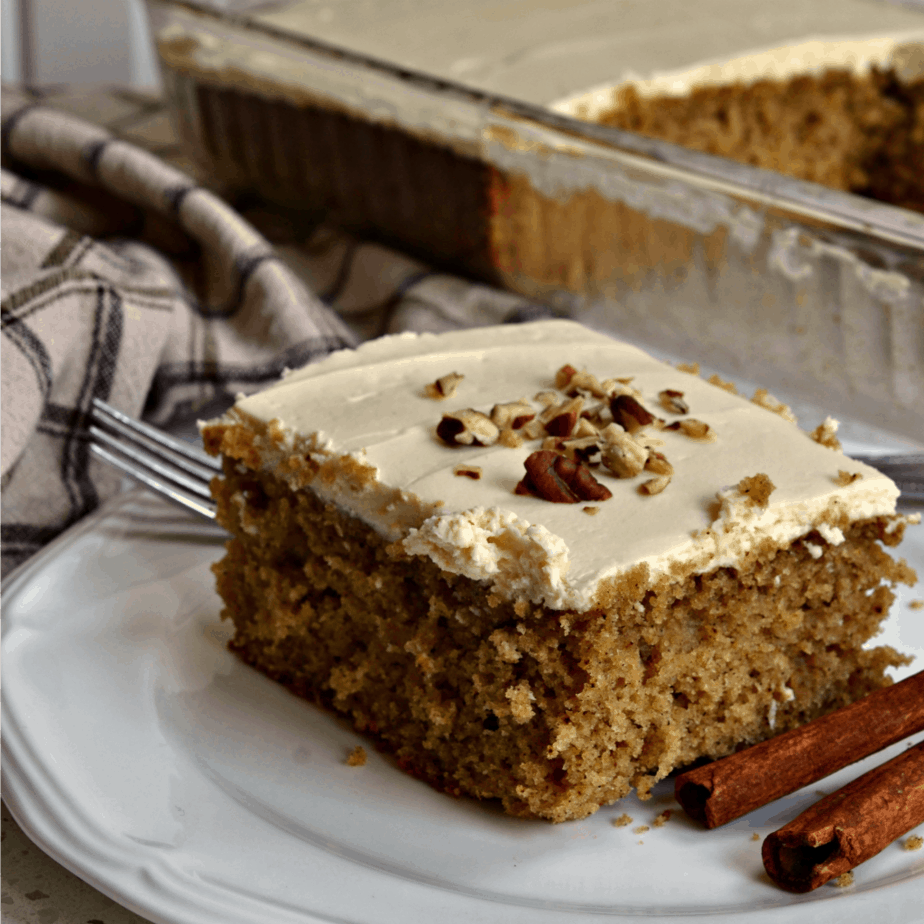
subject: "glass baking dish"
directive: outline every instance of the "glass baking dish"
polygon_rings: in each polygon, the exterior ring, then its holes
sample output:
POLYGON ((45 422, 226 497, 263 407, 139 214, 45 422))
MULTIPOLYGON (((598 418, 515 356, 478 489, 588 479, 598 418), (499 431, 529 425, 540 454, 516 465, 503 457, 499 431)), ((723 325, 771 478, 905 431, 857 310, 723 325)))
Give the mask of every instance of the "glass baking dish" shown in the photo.
MULTIPOLYGON (((147 0, 168 98, 181 137, 192 155, 227 189, 253 189, 271 199, 328 217, 358 234, 382 239, 434 262, 552 304, 586 323, 767 385, 920 441, 924 432, 924 218, 921 214, 576 118, 566 104, 554 107, 480 86, 454 61, 462 79, 416 69, 282 27, 273 5, 263 3, 147 0)), ((903 33, 891 45, 924 74, 924 16, 881 6, 882 16, 901 15, 921 23, 920 37, 903 33)))

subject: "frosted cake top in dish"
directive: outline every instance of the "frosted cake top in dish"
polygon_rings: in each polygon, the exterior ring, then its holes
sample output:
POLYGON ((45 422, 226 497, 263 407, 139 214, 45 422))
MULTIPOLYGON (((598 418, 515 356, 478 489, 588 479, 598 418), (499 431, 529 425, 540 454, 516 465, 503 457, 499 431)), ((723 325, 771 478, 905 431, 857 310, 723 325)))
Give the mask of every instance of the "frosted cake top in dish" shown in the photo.
MULTIPOLYGON (((544 105, 582 88, 620 79, 625 75, 688 67, 701 61, 731 58, 750 49, 789 44, 817 35, 853 38, 922 28, 922 17, 915 11, 870 0, 779 0, 771 5, 761 0, 699 0, 693 15, 687 0, 577 0, 573 3, 512 0, 470 0, 449 4, 439 0, 339 0, 297 0, 250 14, 249 19, 293 35, 318 39, 341 48, 484 91, 544 105)), ((227 60, 222 60, 222 44, 196 32, 198 64, 222 69, 228 65, 278 78, 280 83, 299 80, 297 64, 289 74, 277 71, 283 62, 235 46, 227 60)))

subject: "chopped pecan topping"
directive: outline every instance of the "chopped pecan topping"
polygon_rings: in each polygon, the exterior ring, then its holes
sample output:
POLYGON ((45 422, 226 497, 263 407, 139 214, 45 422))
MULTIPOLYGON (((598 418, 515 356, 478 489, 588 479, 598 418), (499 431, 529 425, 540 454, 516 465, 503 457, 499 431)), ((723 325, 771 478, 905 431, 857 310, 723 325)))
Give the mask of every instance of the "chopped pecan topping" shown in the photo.
POLYGON ((479 480, 482 475, 482 469, 478 466, 459 464, 453 470, 453 474, 457 476, 470 478, 473 480, 479 480))
POLYGON ((793 424, 797 423, 797 419, 789 406, 777 399, 764 388, 758 388, 751 399, 751 402, 777 414, 793 424))
POLYGON ((520 432, 507 428, 501 430, 498 439, 498 443, 508 448, 517 448, 522 446, 524 440, 520 432))
POLYGON ((560 402, 560 395, 553 391, 541 391, 534 396, 534 400, 540 404, 543 408, 547 408, 560 402))
POLYGON ((544 423, 546 431, 551 435, 562 437, 569 437, 574 429, 583 407, 583 398, 576 397, 560 404, 550 406, 540 416, 540 420, 544 423))
POLYGON ((614 422, 618 424, 632 435, 643 428, 652 424, 655 420, 655 416, 646 410, 636 398, 630 395, 625 394, 614 397, 610 403, 610 408, 614 422))
POLYGON ((649 496, 659 494, 667 487, 671 480, 671 475, 667 474, 663 474, 656 477, 645 482, 638 487, 638 493, 649 496))
POLYGON ((574 374, 567 386, 565 390, 571 397, 579 394, 601 398, 609 397, 610 393, 606 382, 602 383, 593 375, 583 371, 574 374))
POLYGON ((444 415, 437 427, 437 436, 449 446, 466 445, 491 446, 497 441, 500 431, 487 415, 469 408, 444 415))
POLYGON ((581 500, 588 501, 600 501, 608 499, 613 495, 608 489, 597 481, 587 467, 553 451, 540 450, 531 454, 525 461, 526 474, 514 491, 518 494, 531 494, 554 503, 576 503, 581 500))
POLYGON ((595 515, 599 512, 599 508, 594 506, 584 506, 582 509, 586 514, 591 515, 595 515))
POLYGON ((712 442, 716 440, 715 432, 705 423, 697 419, 692 418, 688 418, 665 425, 664 430, 680 431, 690 438, 707 442, 712 442))
POLYGON ((627 395, 639 399, 641 398, 641 392, 636 388, 627 383, 632 380, 608 379, 603 383, 606 388, 606 393, 611 400, 616 397, 623 395, 627 395))
POLYGON ((464 379, 463 375, 453 372, 441 377, 434 382, 427 385, 426 390, 427 396, 436 400, 442 400, 453 396, 455 393, 460 382, 464 379))
POLYGON ((545 433, 545 427, 539 419, 533 419, 525 424, 521 429, 522 434, 525 439, 530 440, 541 438, 545 433))
POLYGON ((583 415, 578 421, 574 430, 571 435, 574 438, 578 439, 598 436, 599 430, 591 420, 583 415))
POLYGON ((709 377, 707 381, 711 384, 732 394, 737 395, 739 391, 732 381, 724 380, 719 376, 714 374, 709 377))
POLYGON ((577 374, 577 370, 568 363, 559 369, 555 376, 555 387, 564 390, 567 388, 573 377, 577 374))
POLYGON ((658 396, 661 404, 668 412, 676 414, 687 414, 690 408, 684 400, 684 392, 673 389, 666 389, 659 392, 658 396))
POLYGON ((844 487, 862 478, 862 473, 858 472, 850 473, 844 470, 839 470, 838 475, 835 481, 839 486, 844 487))
MULTIPOLYGON (((609 402, 594 401, 593 403, 586 403, 581 413, 582 418, 598 423, 602 419, 603 415, 609 413, 609 402)), ((611 417, 608 417, 607 422, 611 422, 611 417)))
POLYGON ((649 449, 649 454, 644 466, 645 470, 650 471, 659 476, 672 476, 674 471, 673 467, 663 454, 653 449, 649 449))
POLYGON ((601 450, 601 463, 612 472, 616 477, 623 478, 633 477, 643 470, 649 454, 649 450, 630 434, 615 424, 611 424, 602 431, 603 443, 601 450))
POLYGON ((521 428, 529 421, 535 418, 536 413, 531 404, 521 401, 497 404, 493 407, 490 416, 495 425, 502 429, 508 428, 516 430, 521 428))
POLYGON ((568 457, 588 465, 595 466, 601 462, 601 455, 600 438, 595 434, 594 436, 565 440, 562 444, 562 448, 568 457))

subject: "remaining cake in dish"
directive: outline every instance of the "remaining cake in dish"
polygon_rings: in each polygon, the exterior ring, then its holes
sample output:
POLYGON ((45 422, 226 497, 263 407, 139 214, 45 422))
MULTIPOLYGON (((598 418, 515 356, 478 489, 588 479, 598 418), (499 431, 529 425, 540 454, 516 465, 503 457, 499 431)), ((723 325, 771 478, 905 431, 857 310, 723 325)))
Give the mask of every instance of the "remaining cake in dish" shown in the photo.
POLYGON ((644 96, 631 83, 616 93, 612 106, 597 117, 602 123, 849 192, 918 211, 924 209, 924 77, 905 82, 893 71, 874 69, 867 74, 836 69, 784 78, 695 87, 683 95, 644 96))
POLYGON ((225 457, 225 476, 214 483, 221 522, 234 534, 216 570, 218 588, 236 632, 231 646, 243 659, 300 694, 345 714, 406 770, 451 793, 501 799, 507 812, 559 821, 582 817, 636 789, 644 797, 658 779, 702 756, 717 757, 834 708, 888 682, 884 671, 904 659, 892 649, 866 647, 889 610, 892 584, 915 577, 881 548, 899 543, 908 518, 895 514, 897 490, 889 478, 841 454, 830 421, 809 436, 765 393, 752 401, 571 322, 548 321, 443 334, 387 337, 299 370, 202 427, 206 447, 225 457))

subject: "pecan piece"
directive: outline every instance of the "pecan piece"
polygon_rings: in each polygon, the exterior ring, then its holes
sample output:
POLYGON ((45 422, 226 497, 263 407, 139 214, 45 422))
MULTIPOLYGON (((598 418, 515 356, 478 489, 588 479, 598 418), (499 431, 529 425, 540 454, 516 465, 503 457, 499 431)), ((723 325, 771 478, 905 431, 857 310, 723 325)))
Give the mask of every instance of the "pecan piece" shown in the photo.
POLYGON ((469 408, 444 415, 436 429, 437 436, 445 443, 450 446, 467 445, 490 446, 496 442, 500 431, 487 415, 469 408))
POLYGON ((777 414, 793 424, 797 424, 797 419, 789 406, 777 399, 764 388, 758 388, 752 397, 751 402, 760 406, 777 414))
POLYGON ((562 456, 562 463, 556 463, 556 468, 561 476, 567 482, 578 498, 582 500, 603 501, 612 497, 612 492, 598 481, 588 467, 578 462, 574 462, 562 456))
POLYGON ((862 473, 858 472, 850 473, 844 470, 839 470, 837 478, 835 479, 835 483, 843 487, 848 485, 862 478, 862 473))
POLYGON ((656 450, 649 448, 649 454, 644 467, 648 471, 650 471, 659 476, 672 476, 674 472, 673 466, 671 464, 662 453, 656 450))
POLYGON ((501 429, 519 429, 536 416, 534 408, 524 400, 494 405, 490 415, 492 421, 501 429))
POLYGON ((553 451, 541 450, 531 454, 524 462, 526 474, 514 491, 518 494, 532 494, 550 502, 561 503, 576 503, 581 500, 588 501, 600 501, 608 499, 613 495, 608 489, 597 481, 587 467, 553 451))
POLYGON ((508 428, 501 430, 498 440, 498 443, 508 448, 517 448, 521 446, 523 442, 523 436, 517 431, 508 428))
POLYGON ((588 437, 568 439, 563 442, 562 447, 568 457, 587 465, 594 466, 599 464, 601 460, 600 436, 594 435, 588 437))
POLYGON ((604 439, 601 455, 603 465, 611 471, 616 477, 623 478, 633 477, 642 471, 649 456, 649 450, 630 434, 615 424, 611 424, 604 429, 601 435, 604 439))
POLYGON ((434 382, 427 385, 425 390, 428 397, 437 400, 442 400, 453 396, 455 393, 460 382, 464 379, 463 375, 453 372, 439 378, 434 382))
POLYGON ((473 480, 479 480, 482 475, 482 470, 480 466, 459 464, 453 470, 453 474, 456 476, 467 477, 473 480))
POLYGON ((577 370, 568 363, 559 369, 555 376, 555 386, 562 390, 566 389, 573 377, 577 374, 577 370))
POLYGON ((733 382, 723 379, 717 374, 713 374, 707 380, 709 383, 730 393, 735 395, 739 394, 737 388, 733 382))
POLYGON ((671 480, 670 474, 662 474, 639 485, 638 492, 644 495, 655 495, 661 493, 667 487, 671 480))
POLYGON ((575 396, 579 394, 585 394, 600 398, 608 397, 609 393, 601 382, 593 375, 584 371, 575 373, 567 384, 566 389, 566 393, 571 396, 575 396))
POLYGON ((545 429, 541 421, 537 419, 533 419, 525 424, 522 429, 522 433, 525 439, 530 440, 537 439, 545 435, 545 429))
POLYGON ((674 389, 666 389, 659 392, 658 396, 661 404, 668 412, 676 414, 687 414, 690 408, 684 400, 684 392, 674 389))
POLYGON ((680 431, 690 438, 706 442, 713 442, 716 438, 715 432, 705 423, 697 419, 692 418, 688 418, 683 420, 677 421, 665 426, 664 430, 680 431))
POLYGON ((534 396, 534 400, 538 402, 543 408, 547 408, 558 403, 561 396, 557 393, 553 391, 540 391, 534 396))
POLYGON ((571 439, 581 439, 591 437, 596 438, 599 432, 598 428, 594 424, 584 413, 579 419, 575 428, 571 435, 571 439))
POLYGON ((610 408, 614 422, 620 425, 625 430, 632 434, 653 423, 656 418, 634 397, 627 394, 621 394, 613 398, 610 404, 610 408))
POLYGON ((548 434, 561 437, 569 437, 574 429, 583 407, 583 398, 577 397, 568 401, 551 406, 540 415, 540 419, 543 423, 548 434))
POLYGON ((569 437, 574 429, 577 419, 576 413, 572 412, 563 412, 550 419, 545 425, 547 433, 554 436, 565 438, 569 437))

